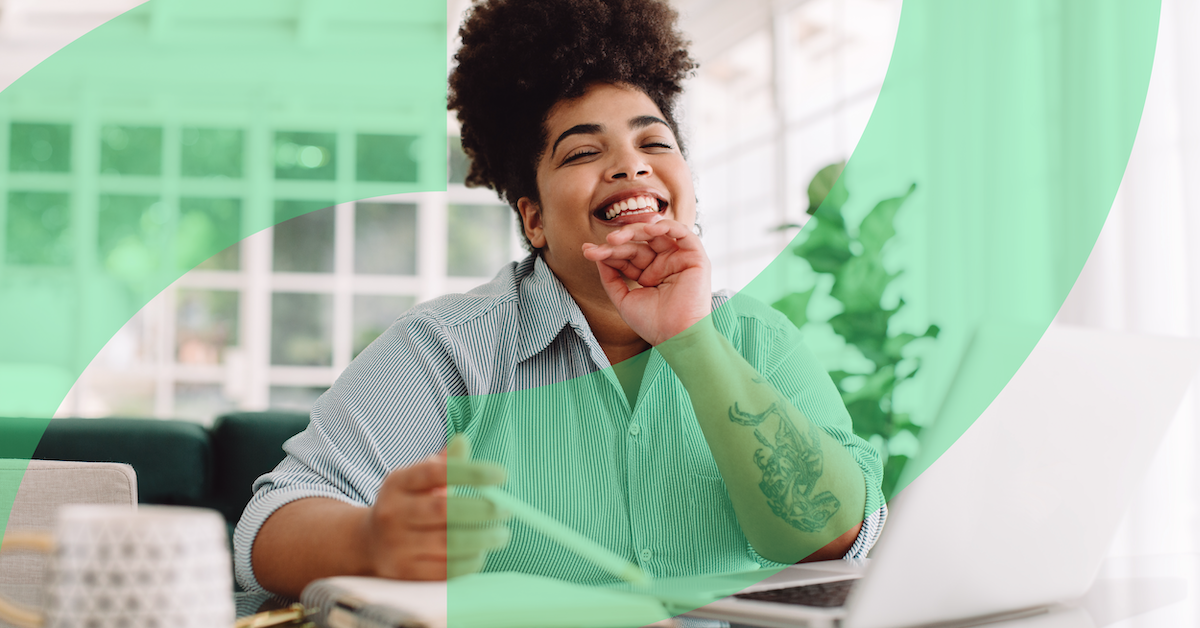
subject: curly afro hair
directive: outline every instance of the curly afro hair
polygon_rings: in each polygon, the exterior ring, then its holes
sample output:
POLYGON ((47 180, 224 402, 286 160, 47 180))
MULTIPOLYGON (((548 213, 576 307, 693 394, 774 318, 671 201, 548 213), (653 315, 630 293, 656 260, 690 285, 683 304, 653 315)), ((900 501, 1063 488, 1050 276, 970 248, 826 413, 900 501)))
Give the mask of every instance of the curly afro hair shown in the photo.
MULTIPOLYGON (((481 0, 473 6, 459 32, 463 43, 455 57, 457 65, 449 77, 448 109, 456 110, 461 126, 463 150, 472 163, 465 184, 492 188, 516 210, 518 200, 524 196, 537 201, 536 168, 548 140, 544 124, 550 109, 561 100, 579 97, 594 83, 626 84, 640 89, 660 108, 676 137, 680 137, 674 114, 676 97, 682 92, 682 82, 696 67, 676 26, 677 14, 664 0, 481 0)), ((526 249, 534 250, 526 238, 526 249)))

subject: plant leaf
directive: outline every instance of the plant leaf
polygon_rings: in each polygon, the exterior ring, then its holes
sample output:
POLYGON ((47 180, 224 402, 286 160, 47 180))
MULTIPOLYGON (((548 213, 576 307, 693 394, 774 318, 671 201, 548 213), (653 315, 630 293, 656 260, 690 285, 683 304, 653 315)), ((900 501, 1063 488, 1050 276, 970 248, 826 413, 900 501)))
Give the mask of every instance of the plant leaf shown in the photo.
POLYGON ((831 295, 844 305, 846 311, 861 312, 881 309, 880 304, 886 287, 898 274, 890 274, 884 269, 881 256, 865 254, 851 258, 838 270, 831 295))
POLYGON ((807 260, 815 272, 834 274, 853 256, 849 248, 850 238, 842 224, 832 224, 827 220, 820 218, 815 218, 817 223, 808 236, 806 240, 793 249, 793 253, 797 256, 807 260))
POLYGON ((867 376, 866 381, 861 388, 852 393, 843 394, 843 399, 848 405, 863 400, 871 400, 877 404, 883 398, 891 392, 895 385, 894 366, 888 364, 867 376))
POLYGON ((895 214, 898 210, 915 190, 916 185, 912 184, 906 193, 901 196, 880 201, 860 223, 858 238, 864 249, 863 255, 877 254, 881 252, 884 245, 895 234, 894 223, 895 214))
POLYGON ((829 319, 829 323, 835 332, 843 337, 847 343, 856 346, 865 357, 870 360, 879 368, 891 362, 883 349, 888 323, 893 312, 877 309, 872 311, 858 312, 843 312, 829 319))
POLYGON ((883 345, 883 350, 886 355, 897 362, 903 358, 901 354, 903 348, 918 337, 913 334, 905 332, 888 338, 883 345))
POLYGON ((801 328, 808 322, 807 311, 808 304, 815 290, 815 287, 803 292, 790 294, 772 304, 773 307, 783 313, 797 328, 801 328))
POLYGON ((890 437, 891 428, 887 413, 882 410, 877 400, 869 399, 858 399, 860 400, 845 403, 851 417, 855 433, 862 435, 866 438, 874 434, 880 434, 886 437, 890 437))
POLYGON ((808 214, 823 217, 844 227, 840 211, 848 198, 848 192, 841 178, 846 163, 842 161, 825 167, 814 176, 807 189, 809 203, 808 214))

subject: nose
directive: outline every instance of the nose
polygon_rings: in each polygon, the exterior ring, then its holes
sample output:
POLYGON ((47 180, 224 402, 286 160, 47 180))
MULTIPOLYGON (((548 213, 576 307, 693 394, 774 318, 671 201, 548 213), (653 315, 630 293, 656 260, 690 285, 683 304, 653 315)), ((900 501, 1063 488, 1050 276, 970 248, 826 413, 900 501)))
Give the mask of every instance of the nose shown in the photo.
POLYGON ((612 180, 627 179, 635 179, 650 175, 652 171, 650 164, 642 153, 633 146, 614 152, 614 160, 607 173, 608 178, 612 180))

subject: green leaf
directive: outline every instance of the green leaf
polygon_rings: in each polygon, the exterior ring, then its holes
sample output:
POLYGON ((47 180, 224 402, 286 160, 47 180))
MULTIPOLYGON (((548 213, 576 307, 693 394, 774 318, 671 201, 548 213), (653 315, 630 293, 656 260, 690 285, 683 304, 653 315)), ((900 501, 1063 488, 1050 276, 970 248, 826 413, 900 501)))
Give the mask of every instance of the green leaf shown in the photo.
POLYGON ((842 381, 846 378, 857 374, 848 372, 841 370, 835 370, 828 373, 830 377, 840 390, 842 381))
POLYGON ((843 400, 849 405, 864 400, 869 400, 877 405, 881 399, 891 393, 895 386, 894 367, 888 364, 868 376, 863 386, 854 392, 843 395, 843 400))
POLYGON ((895 214, 916 188, 914 183, 904 195, 880 201, 861 222, 859 228, 859 238, 864 250, 864 255, 878 254, 889 239, 895 235, 894 224, 895 214))
POLYGON ((772 304, 773 307, 781 312, 798 328, 802 327, 809 321, 806 313, 808 304, 815 290, 815 287, 804 292, 790 294, 772 304))
POLYGON ((901 430, 906 430, 911 432, 915 435, 919 435, 921 427, 911 422, 911 415, 907 413, 898 413, 892 415, 892 423, 897 432, 901 430))
POLYGON ((903 348, 918 337, 913 334, 905 332, 889 338, 883 343, 883 352, 889 357, 896 361, 903 359, 901 353, 903 348))
POLYGON ((884 267, 881 258, 877 255, 859 255, 849 260, 838 270, 831 295, 843 304, 846 311, 857 312, 864 312, 881 309, 880 303, 887 285, 899 274, 889 274, 884 267))
POLYGON ((826 220, 817 218, 817 223, 808 236, 806 240, 793 249, 793 253, 797 256, 807 260, 815 272, 834 274, 838 272, 845 263, 853 256, 849 248, 850 239, 843 225, 835 225, 826 220))
POLYGON ((851 417, 855 433, 862 435, 866 438, 875 434, 881 434, 886 437, 890 436, 891 431, 887 414, 880 407, 877 400, 867 399, 861 399, 845 403, 851 417))
POLYGON ((842 161, 825 167, 816 174, 808 186, 807 191, 809 206, 807 213, 818 217, 825 218, 840 225, 844 224, 840 212, 849 195, 841 178, 846 163, 842 161))

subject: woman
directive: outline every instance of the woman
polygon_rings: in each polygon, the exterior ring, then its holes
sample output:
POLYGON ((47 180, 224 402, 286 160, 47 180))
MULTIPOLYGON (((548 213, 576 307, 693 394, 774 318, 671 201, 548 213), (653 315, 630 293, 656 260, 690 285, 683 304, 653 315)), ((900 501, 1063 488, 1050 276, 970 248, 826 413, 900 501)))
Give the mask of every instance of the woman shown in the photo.
POLYGON ((244 586, 295 595, 312 578, 338 574, 367 574, 408 579, 438 579, 482 569, 526 571, 582 582, 603 581, 608 575, 498 511, 482 499, 448 496, 447 485, 497 484, 660 577, 866 554, 882 526, 881 468, 874 450, 851 433, 850 420, 830 379, 802 346, 795 328, 777 312, 752 301, 711 293, 709 263, 694 229, 697 202, 673 113, 682 80, 694 67, 674 26, 675 12, 658 0, 492 0, 476 5, 461 31, 463 42, 450 83, 449 108, 458 110, 465 150, 472 162, 468 183, 493 187, 517 212, 531 255, 469 294, 444 297, 410 310, 356 360, 314 407, 310 428, 287 444, 288 459, 259 481, 236 536, 238 577, 244 586), (442 452, 449 432, 469 435, 478 462, 447 458, 442 452))

